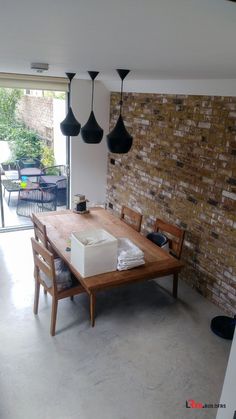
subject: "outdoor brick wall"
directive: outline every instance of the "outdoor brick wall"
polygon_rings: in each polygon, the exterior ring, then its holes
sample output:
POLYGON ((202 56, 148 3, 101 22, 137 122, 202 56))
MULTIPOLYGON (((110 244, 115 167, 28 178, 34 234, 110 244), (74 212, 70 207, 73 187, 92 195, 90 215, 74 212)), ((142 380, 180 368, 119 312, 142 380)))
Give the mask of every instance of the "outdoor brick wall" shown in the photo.
MULTIPOLYGON (((181 275, 183 279, 190 283, 201 293, 229 313, 234 314, 236 310, 236 186, 236 97, 221 97, 125 93, 124 97, 123 114, 128 130, 134 135, 134 141, 131 151, 125 155, 108 154, 107 206, 119 215, 122 203, 142 212, 143 216, 142 233, 151 232, 156 216, 185 228, 186 234, 182 257, 185 263, 185 267, 181 275)), ((111 93, 111 129, 117 120, 119 108, 119 94, 111 93)))
POLYGON ((36 131, 40 136, 40 137, 48 142, 48 144, 51 144, 53 140, 53 98, 30 96, 26 95, 21 98, 18 106, 17 113, 17 117, 24 122, 27 127, 31 129, 36 131))

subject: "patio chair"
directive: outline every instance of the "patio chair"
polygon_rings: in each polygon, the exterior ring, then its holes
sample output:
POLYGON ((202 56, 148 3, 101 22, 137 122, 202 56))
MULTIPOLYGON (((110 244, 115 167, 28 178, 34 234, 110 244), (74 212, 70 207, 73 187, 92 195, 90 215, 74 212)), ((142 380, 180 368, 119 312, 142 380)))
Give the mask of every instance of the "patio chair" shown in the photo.
POLYGON ((19 192, 17 206, 17 214, 21 216, 30 217, 34 211, 34 213, 48 211, 55 211, 57 207, 57 185, 53 184, 49 184, 46 186, 41 186, 35 187, 33 186, 28 188, 22 189, 19 192))
POLYGON ((16 161, 19 175, 19 179, 23 178, 22 177, 22 176, 33 177, 37 177, 41 175, 42 171, 41 163, 39 159, 37 158, 23 158, 16 161))
POLYGON ((121 215, 120 219, 130 226, 135 230, 139 232, 140 232, 142 219, 142 214, 139 213, 125 206, 122 206, 121 215))
POLYGON ((55 165, 57 166, 52 166, 46 167, 42 169, 42 175, 49 176, 62 176, 66 177, 66 166, 64 165, 55 165))
POLYGON ((53 183, 57 185, 57 206, 61 206, 66 205, 67 185, 67 183, 66 166, 62 165, 57 165, 59 166, 52 166, 44 168, 40 177, 40 185, 45 186, 46 186, 53 183))
POLYGON ((68 268, 61 259, 54 259, 54 255, 50 252, 39 242, 35 238, 31 238, 35 269, 34 268, 35 285, 34 308, 34 314, 38 314, 38 309, 40 289, 40 284, 52 297, 52 303, 51 320, 50 333, 53 337, 55 334, 57 313, 58 301, 62 299, 74 296, 84 292, 83 287, 79 284, 73 285, 73 283, 70 272, 68 268))

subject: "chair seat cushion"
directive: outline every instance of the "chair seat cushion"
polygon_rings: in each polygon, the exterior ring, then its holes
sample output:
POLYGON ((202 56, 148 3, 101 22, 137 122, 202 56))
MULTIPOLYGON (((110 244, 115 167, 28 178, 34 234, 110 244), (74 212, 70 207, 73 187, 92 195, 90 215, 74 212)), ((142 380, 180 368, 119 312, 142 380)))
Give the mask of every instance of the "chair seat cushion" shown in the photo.
MULTIPOLYGON (((62 259, 58 258, 57 257, 54 261, 55 265, 56 280, 57 286, 57 290, 60 291, 71 287, 73 284, 70 271, 62 259)), ((52 288, 52 281, 44 272, 40 271, 40 274, 41 278, 45 283, 48 288, 52 288)))
POLYGON ((40 168, 34 167, 30 167, 26 168, 20 169, 20 176, 37 176, 41 175, 42 171, 40 168))
POLYGON ((65 176, 61 175, 42 175, 41 178, 41 183, 48 184, 48 183, 53 184, 57 184, 59 190, 61 188, 66 188, 67 184, 67 180, 65 176))

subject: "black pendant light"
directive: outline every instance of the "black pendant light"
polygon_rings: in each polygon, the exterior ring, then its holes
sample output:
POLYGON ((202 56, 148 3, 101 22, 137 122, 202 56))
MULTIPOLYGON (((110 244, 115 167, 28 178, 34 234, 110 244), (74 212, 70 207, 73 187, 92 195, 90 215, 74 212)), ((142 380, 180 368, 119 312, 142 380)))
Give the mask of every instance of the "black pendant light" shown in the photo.
POLYGON ((107 136, 107 143, 109 151, 113 153, 121 154, 128 153, 132 145, 133 139, 133 138, 128 132, 125 127, 123 120, 122 113, 122 107, 123 101, 122 103, 123 91, 123 81, 125 77, 126 77, 130 70, 118 69, 117 70, 117 71, 121 79, 121 85, 120 108, 120 114, 115 127, 114 128, 107 136))
POLYGON ((62 134, 66 136, 76 136, 79 134, 81 125, 80 124, 76 119, 73 113, 71 106, 71 82, 74 77, 76 73, 66 73, 67 76, 69 80, 68 101, 68 112, 66 118, 61 122, 60 126, 62 134))
POLYGON ((99 125, 96 120, 93 110, 94 89, 94 81, 97 76, 100 73, 96 71, 88 71, 89 74, 92 80, 92 93, 91 108, 91 112, 89 118, 87 122, 81 129, 81 134, 82 138, 85 143, 94 144, 100 143, 103 137, 103 130, 99 125))

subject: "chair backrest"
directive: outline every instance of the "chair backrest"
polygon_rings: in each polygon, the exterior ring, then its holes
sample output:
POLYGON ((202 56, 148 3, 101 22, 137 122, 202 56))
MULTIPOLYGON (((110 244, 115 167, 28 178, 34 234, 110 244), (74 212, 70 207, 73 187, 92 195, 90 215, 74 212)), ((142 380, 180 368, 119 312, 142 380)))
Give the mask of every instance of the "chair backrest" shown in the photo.
POLYGON ((32 247, 34 260, 35 271, 36 279, 43 285, 47 287, 47 285, 43 279, 41 275, 41 271, 48 278, 50 279, 52 283, 52 287, 55 293, 57 292, 56 279, 54 260, 54 258, 53 254, 46 249, 43 245, 34 238, 31 238, 32 247))
POLYGON ((66 166, 64 165, 56 165, 58 166, 54 166, 46 167, 42 170, 43 174, 51 176, 66 176, 66 166))
POLYGON ((18 166, 20 169, 25 168, 30 168, 34 167, 39 168, 41 167, 41 163, 39 159, 38 158, 34 158, 26 157, 27 158, 22 158, 17 161, 18 166))
POLYGON ((139 213, 125 206, 122 206, 121 215, 121 220, 122 220, 127 224, 137 231, 140 232, 142 219, 142 214, 139 213))
POLYGON ((33 213, 31 217, 33 223, 34 229, 35 239, 39 242, 41 242, 46 249, 49 249, 49 245, 47 236, 46 227, 42 222, 37 219, 34 213, 33 213))
POLYGON ((183 243, 184 239, 185 231, 180 228, 176 226, 159 219, 156 219, 154 230, 156 232, 160 231, 167 235, 167 236, 169 240, 169 245, 170 251, 172 255, 179 259, 180 259, 181 256, 183 243))

